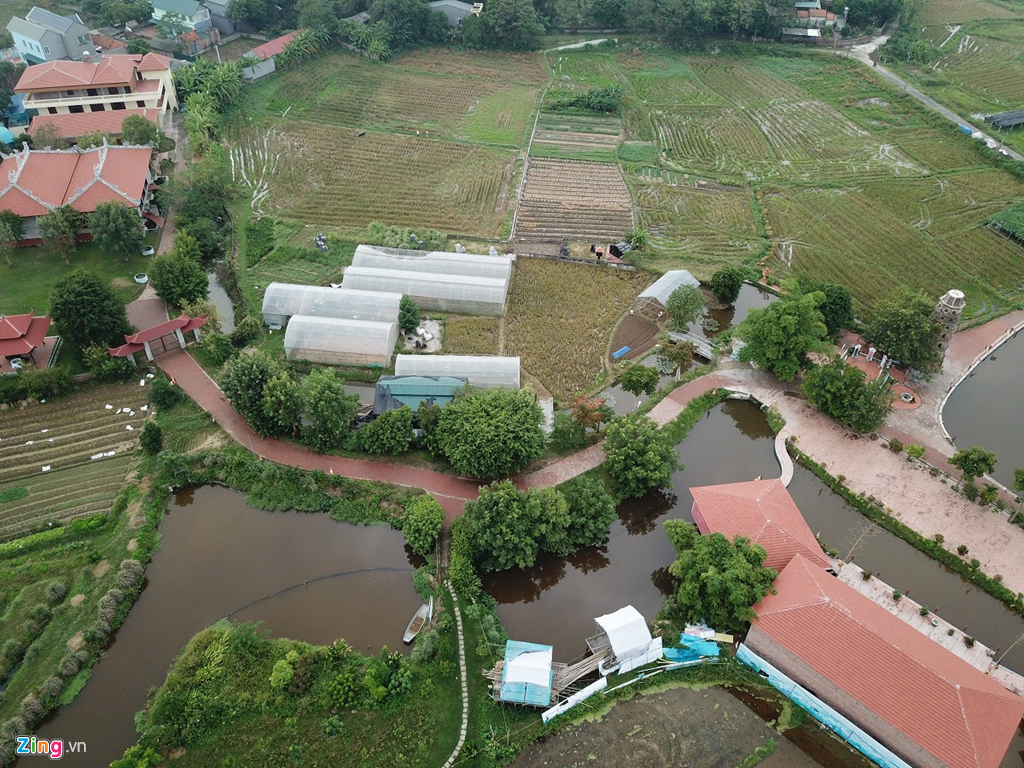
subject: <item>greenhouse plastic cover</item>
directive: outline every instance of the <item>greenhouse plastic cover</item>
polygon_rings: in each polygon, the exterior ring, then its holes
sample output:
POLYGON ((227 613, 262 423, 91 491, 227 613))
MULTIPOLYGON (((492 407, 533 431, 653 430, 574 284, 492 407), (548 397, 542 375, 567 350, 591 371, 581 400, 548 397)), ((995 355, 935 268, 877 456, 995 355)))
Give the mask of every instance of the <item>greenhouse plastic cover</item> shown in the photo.
POLYGON ((499 697, 503 701, 541 706, 547 706, 550 702, 551 694, 553 647, 525 642, 508 640, 506 645, 505 660, 499 697))
POLYGON ((840 713, 818 698, 748 648, 745 644, 740 644, 736 657, 760 673, 766 674, 771 685, 797 704, 871 760, 884 768, 911 768, 911 766, 878 741, 840 713))
POLYGON ((351 264, 356 267, 362 267, 431 273, 464 275, 508 280, 511 274, 512 262, 510 258, 495 256, 389 248, 366 245, 358 245, 351 264))
POLYGON ((301 352, 335 353, 353 358, 360 356, 370 358, 384 358, 389 361, 397 339, 397 323, 391 323, 306 316, 293 316, 287 326, 284 344, 287 356, 291 359, 295 355, 302 356, 301 352))
POLYGON ((298 315, 353 319, 383 322, 397 322, 401 293, 353 290, 349 288, 335 288, 274 282, 267 287, 264 296, 262 310, 263 315, 279 315, 288 317, 298 315))
POLYGON ((673 270, 667 272, 649 287, 639 294, 640 299, 655 299, 663 306, 667 306, 668 298, 675 289, 682 285, 699 286, 700 282, 685 270, 673 270))
POLYGON ((373 291, 382 291, 407 294, 423 307, 449 311, 476 311, 481 313, 500 314, 503 310, 509 281, 502 279, 450 274, 435 274, 403 270, 384 269, 352 266, 346 269, 343 282, 345 288, 373 291))
POLYGON ((469 385, 481 388, 501 388, 518 389, 520 385, 520 357, 484 356, 429 355, 398 354, 395 363, 395 376, 448 376, 468 379, 469 385))
POLYGON ((607 635, 616 659, 620 661, 633 654, 646 651, 652 639, 651 633, 643 616, 633 606, 629 605, 611 614, 605 615, 597 618, 596 622, 607 635))

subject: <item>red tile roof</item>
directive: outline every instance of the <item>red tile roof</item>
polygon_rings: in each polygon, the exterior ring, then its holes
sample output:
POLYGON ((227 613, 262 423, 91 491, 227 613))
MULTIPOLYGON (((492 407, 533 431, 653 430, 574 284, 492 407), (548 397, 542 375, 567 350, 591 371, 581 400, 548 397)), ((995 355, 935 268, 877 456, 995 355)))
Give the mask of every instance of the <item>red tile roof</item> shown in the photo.
POLYGON ((298 30, 266 42, 250 51, 248 55, 261 59, 266 59, 281 53, 288 44, 293 41, 302 30, 298 30))
POLYGON ((193 318, 183 312, 179 317, 165 322, 131 335, 125 335, 126 347, 132 345, 156 340, 162 336, 172 333, 176 330, 187 332, 205 325, 208 319, 204 316, 193 318))
POLYGON ((43 125, 53 125, 62 137, 72 139, 94 132, 99 132, 120 135, 124 119, 130 115, 141 116, 156 124, 158 111, 154 109, 126 109, 124 110, 107 110, 100 112, 90 112, 52 115, 42 114, 34 117, 28 130, 29 135, 43 125))
POLYGON ((719 532, 731 540, 738 536, 744 536, 765 549, 768 554, 765 565, 781 571, 797 553, 805 556, 825 570, 831 565, 780 478, 691 488, 695 503, 693 509, 694 520, 703 534, 719 532))
POLYGON ((7 358, 30 354, 34 349, 42 344, 51 325, 50 317, 44 316, 35 317, 33 313, 13 316, 0 316, 0 357, 7 358))
POLYGON ((21 76, 15 89, 18 93, 34 91, 47 91, 65 89, 76 89, 129 84, 133 80, 135 71, 155 71, 169 68, 169 60, 165 57, 154 54, 139 55, 127 54, 108 55, 96 63, 80 61, 57 60, 27 67, 21 76))
POLYGON ((754 607, 757 615, 753 625, 945 764, 958 768, 994 768, 1000 764, 1024 714, 1024 700, 833 576, 798 554, 775 580, 776 594, 767 596, 754 607))
POLYGON ((83 213, 93 212, 99 203, 114 200, 136 207, 140 205, 148 174, 152 150, 148 148, 110 146, 84 150, 33 150, 18 152, 5 156, 0 165, 0 210, 9 209, 23 217, 44 215, 54 208, 69 205, 83 213))

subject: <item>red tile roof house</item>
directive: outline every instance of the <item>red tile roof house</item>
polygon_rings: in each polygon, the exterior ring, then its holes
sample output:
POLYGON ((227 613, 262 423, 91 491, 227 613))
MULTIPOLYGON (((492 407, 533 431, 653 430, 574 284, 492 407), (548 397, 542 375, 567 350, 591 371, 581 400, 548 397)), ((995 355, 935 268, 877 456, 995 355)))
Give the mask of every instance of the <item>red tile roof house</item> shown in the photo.
POLYGON ((74 114, 41 114, 33 117, 27 133, 31 135, 42 126, 47 125, 53 126, 61 137, 71 141, 87 134, 98 132, 118 137, 122 132, 122 125, 127 116, 138 115, 159 126, 157 110, 151 109, 136 109, 130 109, 74 114))
POLYGON ((59 337, 46 335, 51 325, 51 319, 46 316, 35 316, 32 312, 20 315, 0 315, 0 374, 15 373, 17 369, 12 364, 12 360, 19 358, 31 360, 39 368, 46 368, 55 357, 59 346, 59 337))
POLYGON ((832 569, 832 564, 825 555, 781 479, 770 479, 702 487, 690 488, 695 501, 692 510, 694 520, 702 534, 721 533, 731 541, 737 536, 742 536, 764 548, 768 554, 765 565, 778 571, 782 570, 796 554, 801 554, 822 569, 832 569))
POLYGON ((840 713, 914 767, 993 768, 1000 765, 1024 715, 1024 700, 822 569, 798 553, 775 581, 776 594, 767 596, 755 606, 756 615, 744 644, 761 658, 840 713))
POLYGON ((272 73, 276 70, 275 57, 283 51, 303 30, 296 30, 261 44, 247 53, 246 57, 256 60, 252 65, 243 68, 243 75, 246 80, 254 81, 272 73))
MULTIPOLYGON (((84 214, 92 213, 101 202, 116 201, 136 209, 142 217, 150 199, 152 178, 150 169, 151 147, 104 146, 83 151, 77 147, 67 150, 24 150, 7 155, 0 152, 0 210, 9 209, 24 219, 25 237, 18 243, 23 246, 41 244, 36 217, 45 215, 56 208, 67 205, 84 214)), ((78 239, 91 239, 85 229, 78 239)))

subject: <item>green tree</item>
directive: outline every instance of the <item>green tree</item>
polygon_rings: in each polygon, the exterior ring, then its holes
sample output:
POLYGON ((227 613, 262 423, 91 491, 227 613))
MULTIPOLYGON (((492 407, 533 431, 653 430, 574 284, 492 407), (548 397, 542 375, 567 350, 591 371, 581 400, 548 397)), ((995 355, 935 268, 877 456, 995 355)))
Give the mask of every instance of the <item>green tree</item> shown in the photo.
POLYGON ((531 388, 527 387, 519 390, 471 390, 456 398, 442 411, 440 419, 431 439, 434 446, 460 474, 487 479, 507 477, 541 456, 547 438, 541 426, 544 420, 543 413, 531 388))
POLYGON ((276 418, 268 418, 263 408, 264 392, 267 385, 280 371, 279 364, 260 350, 251 354, 238 354, 227 363, 221 383, 221 387, 224 393, 253 430, 262 435, 272 434, 277 426, 276 418))
POLYGON ((573 548, 599 545, 607 538, 610 527, 617 517, 616 506, 614 500, 599 480, 589 475, 581 475, 563 486, 563 493, 568 504, 570 520, 568 535, 573 548))
POLYGON ((1024 468, 1019 468, 1014 470, 1013 490, 1019 493, 1024 493, 1024 468))
POLYGON ((121 140, 123 144, 143 146, 148 145, 156 146, 159 142, 160 132, 155 123, 141 116, 132 114, 124 119, 121 130, 121 140))
POLYGON ((660 377, 657 369, 639 364, 635 364, 623 373, 620 379, 620 384, 624 390, 638 397, 642 394, 651 395, 656 391, 660 377))
POLYGON ((992 472, 997 462, 995 453, 977 446, 956 451, 950 460, 950 464, 962 471, 965 480, 969 481, 992 472))
POLYGON ((129 359, 110 356, 107 346, 96 344, 83 349, 83 357, 87 368, 97 381, 126 381, 136 376, 138 370, 129 359))
POLYGON ((876 305, 873 318, 866 331, 867 338, 892 358, 921 371, 930 372, 937 370, 941 364, 941 355, 938 348, 941 326, 933 320, 933 305, 924 294, 905 290, 894 297, 880 302, 876 305))
POLYGON ((37 219, 40 235, 54 250, 61 257, 65 264, 69 263, 69 255, 77 246, 77 233, 84 228, 85 223, 83 215, 68 204, 54 209, 48 214, 42 216, 37 219))
POLYGON ((811 367, 805 374, 802 389, 809 402, 834 419, 839 424, 863 433, 876 431, 884 422, 891 411, 895 395, 890 384, 879 380, 869 381, 863 371, 834 356, 826 363, 811 367))
POLYGON ((200 217, 186 221, 182 221, 175 242, 176 250, 179 246, 184 251, 186 247, 185 243, 179 241, 182 234, 187 234, 196 241, 197 251, 189 243, 186 255, 198 261, 213 257, 223 252, 224 248, 224 237, 221 229, 211 218, 200 217))
POLYGON ((203 255, 203 251, 198 239, 191 234, 188 230, 180 230, 176 233, 173 253, 177 256, 197 264, 201 262, 203 255))
POLYGON ((0 220, 0 253, 8 265, 13 265, 11 255, 17 247, 17 239, 14 233, 11 229, 4 221, 0 220))
POLYGON ((433 552, 438 537, 443 527, 445 516, 444 511, 439 502, 432 496, 427 494, 416 497, 408 504, 402 517, 402 530, 407 543, 415 553, 425 557, 433 552))
POLYGON ((233 21, 246 23, 259 31, 264 31, 270 24, 273 18, 274 4, 271 0, 230 0, 228 7, 228 15, 233 21))
POLYGON ((407 294, 403 294, 400 300, 398 322, 401 333, 409 333, 415 330, 420 321, 420 310, 414 300, 410 298, 407 294))
POLYGON ((58 326, 65 343, 80 349, 96 344, 108 347, 123 344, 125 335, 131 331, 124 304, 117 298, 112 289, 93 272, 80 269, 73 271, 56 283, 50 298, 50 316, 58 326))
POLYGON ((148 39, 144 37, 135 37, 128 41, 127 48, 128 52, 132 54, 141 55, 151 52, 152 49, 148 39))
POLYGON ((321 368, 313 370, 302 382, 301 387, 305 416, 312 423, 302 429, 302 439, 316 451, 325 452, 332 450, 347 436, 358 407, 358 397, 347 395, 342 381, 332 369, 321 368))
POLYGON ((173 11, 164 14, 156 23, 161 38, 170 40, 174 40, 180 35, 189 30, 188 21, 183 15, 173 11))
POLYGON ((413 424, 414 414, 407 406, 386 411, 358 431, 359 443, 362 450, 369 454, 397 456, 408 450, 413 437, 413 424))
POLYGON ((77 139, 76 143, 79 148, 86 149, 96 147, 101 147, 105 141, 109 146, 118 144, 112 134, 99 131, 93 131, 84 134, 77 139))
POLYGON ((156 257, 153 261, 149 273, 150 282, 158 296, 173 306, 179 307, 186 303, 204 300, 208 297, 209 286, 207 276, 197 262, 175 252, 156 257))
POLYGON ((780 300, 761 310, 752 310, 739 329, 740 336, 746 343, 740 354, 740 360, 754 362, 759 366, 770 370, 783 381, 792 381, 800 371, 809 367, 808 352, 827 349, 822 340, 827 336, 827 330, 818 306, 824 299, 823 294, 816 292, 803 296, 780 300))
POLYGON ((613 491, 619 499, 643 496, 649 489, 668 487, 678 463, 674 447, 666 436, 657 430, 657 426, 647 415, 632 414, 612 419, 606 430, 606 438, 602 446, 607 456, 604 465, 609 476, 613 491))
POLYGON ((469 527, 476 552, 476 559, 484 571, 504 570, 513 567, 526 568, 534 565, 540 547, 535 536, 535 522, 527 512, 526 494, 516 489, 510 481, 502 480, 481 488, 479 498, 465 502, 465 524, 469 527))
POLYGON ((767 553, 762 547, 750 544, 748 539, 737 537, 733 543, 718 532, 703 537, 692 524, 682 520, 671 520, 664 523, 665 530, 677 554, 677 559, 668 567, 676 588, 673 595, 666 599, 664 613, 675 623, 695 623, 703 620, 720 631, 741 630, 756 616, 753 607, 764 596, 775 591, 771 585, 778 574, 775 570, 764 566, 767 553))
MULTIPOLYGON (((16 65, 8 61, 0 61, 0 104, 5 109, 14 94, 14 89, 24 70, 24 67, 16 65)), ((5 45, 0 42, 0 47, 9 47, 13 45, 13 41, 5 45)))
POLYGON ((70 144, 68 140, 64 137, 56 126, 50 123, 44 123, 34 130, 32 136, 32 147, 37 149, 46 148, 57 150, 69 148, 70 144))
POLYGON ((326 0, 298 0, 296 7, 298 15, 298 27, 304 29, 318 29, 333 30, 337 25, 337 17, 331 4, 326 0))
POLYGON ((144 452, 149 455, 156 455, 163 449, 163 438, 161 426, 154 422, 150 421, 145 424, 140 436, 140 445, 144 452))
POLYGON ((596 23, 601 27, 607 29, 620 29, 626 26, 626 16, 624 4, 618 0, 593 0, 590 9, 590 13, 596 23))
POLYGON ((526 516, 533 521, 535 536, 540 550, 547 551, 561 557, 568 556, 576 549, 569 535, 572 521, 567 500, 558 489, 550 487, 531 491, 528 495, 526 503, 526 516))
POLYGON ((738 297, 743 284, 744 276, 739 269, 728 264, 716 271, 712 276, 709 283, 709 288, 718 301, 725 304, 733 304, 738 297))
POLYGON ((116 201, 99 203, 89 218, 89 228, 93 235, 93 239, 101 248, 121 255, 124 262, 140 253, 144 236, 142 222, 136 210, 116 201))
POLYGON ((5 226, 10 233, 9 237, 14 240, 16 245, 20 245, 20 241, 24 236, 24 221, 19 215, 8 209, 4 209, 0 211, 0 225, 5 226))
POLYGON ((658 27, 671 44, 679 44, 689 39, 704 37, 713 30, 715 23, 715 3, 711 0, 664 0, 658 6, 658 27))
POLYGON ((554 414, 552 429, 550 435, 550 441, 553 448, 557 451, 562 452, 579 449, 586 446, 588 442, 585 428, 568 414, 559 412, 554 414))
POLYGON ((705 306, 705 300, 702 292, 699 287, 690 285, 681 285, 674 289, 667 300, 666 308, 674 328, 684 330, 692 323, 696 321, 702 316, 705 306))
POLYGON ((662 343, 659 357, 672 367, 671 371, 676 372, 689 366, 697 352, 696 346, 693 342, 689 341, 676 342, 669 339, 662 343))
POLYGON ((402 45, 417 40, 422 37, 430 9, 426 4, 417 0, 373 0, 369 9, 371 20, 374 24, 382 23, 386 25, 390 33, 385 42, 402 45))
POLYGON ((537 44, 537 39, 545 30, 531 1, 532 0, 491 0, 485 6, 480 18, 480 23, 482 30, 482 42, 490 47, 494 47, 517 51, 534 49, 537 44))
POLYGON ((286 371, 279 371, 267 381, 263 389, 261 406, 269 434, 279 434, 290 433, 293 437, 301 417, 302 405, 300 387, 286 371))

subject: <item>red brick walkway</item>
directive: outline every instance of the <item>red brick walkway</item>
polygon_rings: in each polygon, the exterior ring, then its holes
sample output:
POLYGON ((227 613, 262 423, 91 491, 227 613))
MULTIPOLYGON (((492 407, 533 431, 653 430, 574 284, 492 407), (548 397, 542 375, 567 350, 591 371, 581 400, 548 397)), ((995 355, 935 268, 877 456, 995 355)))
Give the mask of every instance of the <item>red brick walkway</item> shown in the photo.
POLYGON ((261 457, 281 464, 346 476, 351 478, 389 483, 402 486, 421 488, 435 495, 444 508, 449 522, 461 514, 464 501, 479 496, 477 483, 429 470, 358 459, 318 454, 296 445, 275 439, 261 437, 253 431, 225 397, 218 386, 189 354, 178 351, 159 356, 156 363, 235 440, 261 457))

